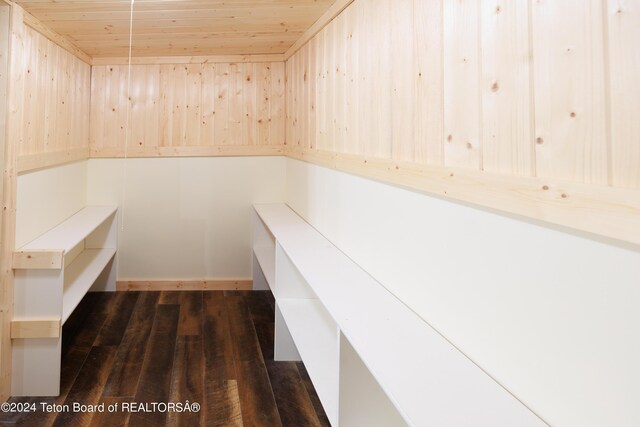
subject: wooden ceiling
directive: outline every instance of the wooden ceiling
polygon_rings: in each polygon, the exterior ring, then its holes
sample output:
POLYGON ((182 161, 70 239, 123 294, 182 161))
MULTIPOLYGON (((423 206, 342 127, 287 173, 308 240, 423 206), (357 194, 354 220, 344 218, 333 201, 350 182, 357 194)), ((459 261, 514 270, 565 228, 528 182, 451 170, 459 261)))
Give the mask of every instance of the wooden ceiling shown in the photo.
MULTIPOLYGON (((334 0, 135 0, 134 11, 132 56, 186 56, 283 53, 330 7, 334 0)), ((128 55, 129 38, 130 0, 16 0, 18 4, 52 30, 72 41, 76 46, 92 57, 120 57, 128 55)))

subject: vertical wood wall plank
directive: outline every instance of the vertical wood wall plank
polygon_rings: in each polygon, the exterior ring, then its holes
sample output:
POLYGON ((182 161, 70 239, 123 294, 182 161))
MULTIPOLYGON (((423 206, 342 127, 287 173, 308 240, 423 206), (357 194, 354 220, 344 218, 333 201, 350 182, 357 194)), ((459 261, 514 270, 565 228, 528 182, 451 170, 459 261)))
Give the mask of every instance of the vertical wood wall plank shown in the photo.
POLYGON ((298 81, 300 82, 299 91, 299 101, 300 105, 299 112, 300 117, 299 124, 299 144, 305 148, 309 148, 309 136, 308 132, 309 126, 309 110, 308 106, 310 97, 309 70, 309 46, 307 43, 300 51, 300 61, 298 62, 299 72, 301 77, 298 81))
POLYGON ((255 145, 257 141, 257 121, 256 117, 257 99, 257 71, 256 64, 249 63, 244 64, 245 68, 244 79, 245 93, 243 105, 243 130, 242 139, 238 144, 247 145, 255 145))
MULTIPOLYGON (((359 145, 358 126, 358 60, 359 46, 357 29, 358 19, 357 9, 353 8, 347 8, 343 13, 345 17, 345 31, 343 35, 343 40, 346 45, 345 60, 345 130, 344 134, 345 140, 345 152, 353 154, 357 154, 359 145)), ((313 57, 309 59, 313 62, 313 57)))
POLYGON ((147 69, 143 66, 131 66, 131 76, 130 93, 131 103, 130 124, 139 123, 143 124, 140 126, 130 126, 130 148, 134 149, 141 148, 147 145, 145 139, 145 110, 147 101, 146 82, 147 78, 146 73, 147 69))
MULTIPOLYGON (((326 149, 328 137, 327 120, 327 108, 328 104, 327 95, 327 68, 326 64, 327 52, 327 44, 326 40, 327 26, 315 37, 318 41, 317 52, 318 57, 316 62, 317 74, 316 88, 317 96, 317 105, 316 128, 316 149, 326 149)), ((295 78, 295 76, 287 75, 291 78, 295 78)))
MULTIPOLYGON (((370 41, 373 22, 371 22, 369 11, 371 7, 371 2, 358 2, 356 5, 352 4, 351 8, 355 7, 357 14, 358 50, 358 95, 355 101, 358 105, 357 126, 358 144, 354 154, 369 155, 371 152, 372 128, 372 107, 373 67, 374 49, 377 49, 370 41)), ((323 108, 319 104, 317 108, 323 108)))
POLYGON ((529 0, 484 0, 481 5, 482 51, 482 110, 483 126, 482 147, 483 169, 490 172, 529 176, 533 175, 533 133, 531 120, 530 67, 531 55, 529 43, 529 0))
POLYGON ((415 93, 415 134, 414 138, 415 150, 415 161, 432 165, 443 165, 444 150, 443 141, 443 9, 443 0, 414 0, 414 31, 415 65, 414 78, 416 78, 415 93))
POLYGON ((609 73, 611 104, 611 148, 612 182, 613 186, 619 187, 640 189, 640 2, 631 0, 609 0, 607 13, 608 35, 608 44, 610 64, 609 73))
POLYGON ((269 144, 274 145, 282 145, 285 141, 285 106, 284 102, 285 94, 285 65, 281 62, 277 62, 270 65, 271 75, 271 93, 269 97, 270 108, 269 126, 269 144))
POLYGON ((414 24, 413 19, 414 15, 413 0, 397 0, 392 3, 390 13, 391 23, 391 68, 392 72, 391 81, 391 115, 392 137, 392 158, 396 160, 413 161, 415 156, 414 127, 415 103, 415 83, 417 77, 413 75, 415 71, 414 40, 414 24))
POLYGON ((479 54, 478 43, 479 9, 478 2, 474 0, 465 0, 461 1, 444 1, 444 108, 445 164, 450 166, 479 169, 480 165, 480 125, 479 96, 480 91, 479 82, 479 54))
POLYGON ((244 80, 243 76, 244 72, 244 64, 230 64, 229 81, 229 140, 231 145, 239 145, 242 137, 242 112, 244 100, 244 80))
POLYGON ((201 140, 201 144, 205 146, 214 146, 215 122, 215 70, 216 64, 203 64, 202 71, 202 80, 201 84, 202 96, 202 104, 201 117, 202 123, 201 140))
POLYGON ((334 30, 332 34, 335 60, 333 72, 335 81, 334 104, 334 127, 335 149, 338 153, 347 151, 346 129, 347 125, 346 120, 346 48, 347 46, 345 34, 346 17, 343 12, 334 19, 333 26, 334 30))
POLYGON ((392 73, 389 64, 392 50, 390 32, 391 28, 390 12, 394 2, 390 0, 383 0, 372 3, 369 11, 372 24, 370 34, 371 40, 377 48, 372 51, 372 64, 373 69, 372 82, 372 90, 373 94, 372 105, 373 112, 371 123, 372 129, 370 154, 374 157, 386 159, 391 158, 392 147, 391 106, 391 83, 392 73))
POLYGON ((161 93, 160 98, 160 112, 159 116, 160 136, 160 146, 172 146, 173 122, 173 91, 172 80, 174 65, 168 64, 164 64, 160 66, 159 76, 161 93))
POLYGON ((178 145, 185 146, 191 145, 196 146, 201 146, 201 131, 202 127, 200 118, 201 114, 202 78, 202 64, 189 64, 185 66, 186 78, 185 95, 186 99, 185 112, 185 127, 184 138, 178 145))
POLYGON ((91 74, 91 110, 90 133, 91 131, 90 143, 91 147, 101 148, 103 144, 104 129, 105 106, 105 92, 107 83, 105 78, 106 66, 94 66, 91 74))
POLYGON ((318 77, 317 69, 318 39, 314 38, 309 43, 308 72, 309 88, 308 107, 308 116, 309 126, 307 130, 308 134, 308 146, 311 150, 316 148, 317 125, 317 75, 318 77))
POLYGON ((286 73, 285 82, 286 90, 285 101, 286 105, 285 109, 286 117, 286 144, 293 148, 293 127, 294 117, 291 115, 295 112, 292 107, 292 100, 293 74, 292 70, 293 62, 293 58, 286 62, 285 69, 285 75, 286 73))
MULTIPOLYGON (((145 139, 144 144, 148 147, 157 147, 160 143, 159 135, 160 127, 160 65, 152 65, 147 67, 145 84, 146 98, 144 120, 144 135, 145 139)), ((143 125, 135 122, 132 126, 143 125)))
POLYGON ((214 133, 214 140, 217 145, 229 145, 229 92, 230 68, 229 64, 217 64, 215 75, 216 103, 214 133))
POLYGON ((536 143, 537 176, 590 183, 607 184, 608 174, 604 64, 602 0, 566 0, 561 2, 549 0, 533 1, 532 10, 535 97, 536 143))

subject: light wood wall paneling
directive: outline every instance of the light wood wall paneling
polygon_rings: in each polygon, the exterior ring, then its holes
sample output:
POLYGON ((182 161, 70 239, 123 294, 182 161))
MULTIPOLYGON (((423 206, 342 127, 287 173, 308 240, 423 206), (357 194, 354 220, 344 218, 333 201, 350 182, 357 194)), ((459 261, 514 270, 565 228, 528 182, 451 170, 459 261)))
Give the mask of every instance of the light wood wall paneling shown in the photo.
POLYGON ((415 112, 414 129, 415 161, 435 165, 443 165, 444 153, 443 138, 443 104, 443 71, 443 0, 414 0, 413 22, 414 42, 415 112))
POLYGON ((605 185, 608 183, 608 166, 604 66, 603 5, 602 0, 568 0, 560 2, 541 0, 532 3, 533 47, 535 85, 536 167, 538 176, 605 185))
MULTIPOLYGON (((203 145, 213 145, 215 135, 216 101, 215 82, 216 64, 207 64, 202 65, 202 80, 201 85, 202 95, 201 118, 202 123, 201 134, 201 141, 203 145)), ((158 108, 155 108, 153 103, 147 103, 147 117, 154 117, 158 115, 158 108)), ((155 97, 159 92, 159 88, 156 84, 148 83, 153 85, 149 88, 153 92, 155 97)), ((150 119, 144 127, 151 128, 153 122, 150 119)), ((156 134, 151 140, 158 139, 156 134)), ((153 70, 151 74, 156 74, 153 70)), ((158 79, 154 77, 154 82, 158 79)))
POLYGON ((293 70, 292 72, 293 63, 293 58, 285 63, 285 113, 286 121, 285 134, 286 144, 290 147, 293 143, 293 127, 294 119, 293 115, 295 112, 292 106, 293 70))
POLYGON ((533 118, 533 100, 531 92, 531 57, 529 15, 529 0, 508 1, 504 0, 484 0, 480 10, 482 38, 481 52, 482 70, 482 158, 483 170, 514 175, 531 176, 534 172, 534 146, 532 134, 533 118))
MULTIPOLYGON (((328 131, 327 114, 329 102, 328 97, 327 63, 326 58, 328 58, 326 36, 327 32, 323 30, 313 39, 317 39, 317 57, 316 66, 317 70, 316 83, 317 112, 316 117, 316 136, 315 147, 319 149, 325 149, 328 144, 328 131)), ((291 80, 297 77, 289 74, 286 77, 291 80)), ((287 122, 287 128, 289 128, 289 122, 287 122)))
MULTIPOLYGON (((333 133, 334 149, 338 152, 347 152, 348 143, 346 140, 345 130, 347 125, 346 120, 346 102, 345 98, 346 92, 346 76, 345 72, 346 66, 346 45, 345 28, 346 14, 342 13, 333 20, 331 27, 333 31, 332 35, 333 39, 332 48, 334 60, 332 71, 335 91, 333 97, 333 112, 334 122, 333 133)), ((304 123, 299 126, 303 127, 304 123)))
POLYGON ((270 72, 270 83, 271 93, 269 97, 269 109, 270 113, 269 120, 269 145, 283 145, 285 141, 285 66, 284 62, 274 62, 267 67, 270 72))
MULTIPOLYGON (((359 2, 351 8, 355 10, 357 15, 356 30, 358 45, 358 72, 357 99, 354 101, 358 104, 357 125, 357 133, 358 137, 356 153, 369 153, 373 133, 371 119, 372 110, 371 107, 372 101, 374 49, 376 48, 371 41, 369 37, 372 31, 371 27, 374 23, 371 20, 371 16, 369 12, 370 4, 366 2, 359 2)), ((323 105, 319 102, 318 109, 322 109, 323 105)))
MULTIPOLYGON (((308 94, 307 105, 308 117, 307 121, 308 125, 307 133, 308 137, 308 141, 307 145, 310 149, 314 149, 316 147, 317 129, 317 82, 318 78, 317 59, 318 52, 319 50, 317 38, 313 38, 307 45, 309 50, 308 59, 307 79, 308 83, 308 94)), ((352 125, 357 124, 357 120, 352 120, 352 125)))
POLYGON ((640 189, 640 2, 629 0, 609 0, 606 4, 606 20, 608 31, 609 70, 611 116, 611 149, 612 185, 621 187, 640 189))
POLYGON ((285 52, 285 59, 289 58, 310 40, 319 32, 325 28, 331 21, 353 2, 353 0, 335 0, 329 9, 324 13, 320 17, 311 27, 304 32, 301 37, 297 39, 295 43, 285 52))
POLYGON ((10 395, 12 363, 11 354, 11 342, 10 327, 13 314, 13 295, 14 275, 12 265, 13 252, 15 248, 16 224, 17 161, 19 148, 24 141, 23 104, 25 78, 24 76, 25 28, 23 22, 23 10, 18 6, 12 4, 10 15, 10 42, 9 69, 8 110, 6 128, 6 138, 4 146, 3 183, 3 206, 1 218, 0 231, 1 246, 0 263, 2 268, 0 281, 1 305, 0 342, 0 400, 6 401, 10 395))
POLYGON ((391 115, 392 137, 392 159, 404 161, 412 161, 415 157, 414 125, 415 121, 415 89, 418 76, 415 75, 414 36, 414 5, 413 0, 397 0, 392 3, 390 8, 391 64, 392 75, 391 80, 391 115))
MULTIPOLYGON (((560 190, 557 195, 567 203, 558 203, 536 193, 537 204, 529 205, 516 193, 540 185, 539 192, 555 191, 549 182, 586 183, 578 192, 615 217, 606 193, 611 187, 640 188, 640 148, 638 33, 640 13, 634 2, 619 0, 562 1, 540 0, 424 1, 356 0, 287 59, 287 139, 292 157, 346 169, 398 182, 388 168, 413 171, 424 180, 421 188, 434 192, 427 182, 438 169, 445 175, 450 169, 467 171, 481 185, 494 185, 493 178, 485 180, 483 174, 497 174, 513 181, 514 188, 488 203, 466 194, 460 199, 626 240, 620 229, 597 226, 594 213, 572 207, 576 197, 560 190), (528 205, 532 212, 510 207, 508 200, 519 206, 528 205), (357 162, 340 160, 355 155, 366 167, 357 162), (315 89, 307 81, 309 73, 315 75, 315 89), (309 105, 315 102, 315 114, 310 114, 309 105), (430 173, 421 172, 426 164, 430 173)), ((637 234, 638 223, 627 221, 627 234, 637 234)), ((624 216, 635 209, 631 200, 621 206, 624 216)), ((446 197, 453 197, 450 190, 442 190, 446 197)))
POLYGON ((445 164, 449 166, 481 169, 480 124, 481 120, 480 103, 480 91, 479 24, 479 2, 473 1, 452 2, 444 1, 444 122, 446 139, 445 144, 445 164))
MULTIPOLYGON (((148 153, 158 154, 158 147, 196 147, 281 145, 285 142, 282 133, 284 126, 283 91, 284 63, 266 63, 158 64, 132 65, 131 70, 131 107, 129 143, 126 148, 127 154, 139 156, 148 153)), ((127 65, 97 65, 93 67, 91 115, 95 123, 92 127, 91 145, 92 153, 119 153, 124 156, 125 148, 127 111, 129 107, 126 94, 127 65)))
POLYGON ((373 93, 373 98, 371 103, 372 115, 369 122, 372 126, 370 154, 376 157, 390 158, 392 150, 392 131, 390 119, 391 113, 391 93, 390 88, 392 75, 389 63, 392 48, 390 37, 390 9, 393 4, 393 0, 382 0, 378 2, 372 2, 368 10, 372 24, 369 28, 367 36, 376 47, 371 51, 373 72, 371 83, 371 89, 373 93))
POLYGON ((78 153, 87 152, 89 145, 90 66, 31 28, 25 27, 23 34, 24 47, 23 51, 24 83, 21 87, 24 138, 18 147, 18 166, 20 172, 36 168, 49 166, 79 159, 78 153))
MULTIPOLYGON (((358 56, 359 48, 357 28, 357 22, 358 16, 357 9, 353 8, 348 8, 343 11, 345 30, 343 34, 345 47, 345 68, 344 72, 345 84, 345 95, 344 99, 345 111, 344 115, 345 125, 344 135, 345 141, 345 152, 352 153, 358 153, 359 144, 358 125, 358 93, 357 89, 358 83, 358 56)), ((313 61, 312 55, 309 61, 313 61)))
POLYGON ((300 108, 301 112, 300 135, 300 143, 306 147, 310 147, 309 128, 309 111, 310 91, 309 68, 309 44, 306 44, 301 50, 301 56, 299 65, 300 69, 299 71, 302 76, 300 90, 300 100, 301 104, 300 108))

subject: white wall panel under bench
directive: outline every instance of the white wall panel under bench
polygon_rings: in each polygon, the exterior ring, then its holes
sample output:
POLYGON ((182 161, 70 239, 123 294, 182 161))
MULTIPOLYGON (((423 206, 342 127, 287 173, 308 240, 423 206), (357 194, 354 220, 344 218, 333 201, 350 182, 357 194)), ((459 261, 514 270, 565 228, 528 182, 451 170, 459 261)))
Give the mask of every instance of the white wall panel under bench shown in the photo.
POLYGON ((118 281, 169 280, 244 279, 251 277, 251 233, 248 226, 252 203, 283 201, 286 170, 283 157, 200 157, 185 158, 89 159, 88 166, 87 203, 92 204, 119 204, 120 223, 118 257, 118 281))
POLYGON ((640 392, 637 386, 640 382, 640 347, 636 344, 640 331, 640 249, 632 246, 623 247, 562 230, 452 202, 292 159, 287 159, 287 203, 323 235, 539 416, 552 426, 640 426, 640 392))

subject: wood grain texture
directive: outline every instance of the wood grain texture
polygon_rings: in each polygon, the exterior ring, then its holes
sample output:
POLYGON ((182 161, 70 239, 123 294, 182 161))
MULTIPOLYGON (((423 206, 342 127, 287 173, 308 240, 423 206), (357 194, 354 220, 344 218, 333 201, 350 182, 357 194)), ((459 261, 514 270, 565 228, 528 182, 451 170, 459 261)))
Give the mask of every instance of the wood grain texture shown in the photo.
POLYGON ((246 304, 243 298, 239 296, 227 296, 226 298, 235 360, 236 372, 238 379, 238 390, 242 412, 243 423, 247 425, 262 425, 277 426, 282 425, 268 377, 259 344, 256 338, 255 330, 246 304))
POLYGON ((601 0, 553 2, 547 0, 533 2, 532 9, 533 40, 535 104, 536 170, 537 176, 604 185, 608 184, 608 153, 607 148, 603 34, 603 9, 601 0))
POLYGON ((444 2, 444 122, 445 146, 445 166, 460 167, 475 169, 481 169, 481 159, 480 124, 481 120, 480 101, 480 89, 479 26, 479 2, 471 1, 444 2))
POLYGON ((2 147, 3 156, 2 173, 2 212, 0 216, 0 281, 2 285, 0 291, 0 307, 1 311, 0 324, 0 399, 4 401, 9 398, 11 386, 12 356, 11 345, 10 323, 13 317, 13 299, 14 273, 12 267, 12 257, 16 246, 17 168, 17 162, 20 146, 24 140, 23 111, 22 104, 25 80, 23 65, 23 57, 26 53, 25 46, 25 27, 23 23, 23 10, 19 7, 12 5, 9 12, 5 8, 4 25, 9 20, 9 30, 5 35, 9 44, 8 71, 7 81, 12 82, 8 87, 6 106, 6 123, 5 132, 6 138, 2 147))
MULTIPOLYGON (((174 354, 176 343, 180 307, 175 305, 158 305, 153 320, 153 325, 146 348, 145 354, 135 395, 135 401, 148 403, 157 402, 168 402, 170 397, 171 375, 174 359, 174 354)), ((167 412, 157 411, 149 413, 135 412, 130 415, 130 423, 134 425, 145 423, 159 425, 164 425, 167 419, 167 412)))
POLYGON ((640 13, 634 2, 597 0, 556 2, 548 0, 416 1, 357 0, 287 59, 287 156, 351 172, 451 198, 629 242, 638 242, 637 195, 640 164, 637 94, 639 86, 637 32, 640 13), (302 92, 302 103, 298 89, 307 75, 315 75, 315 93, 302 92), (315 114, 307 114, 309 99, 315 99, 315 114), (461 173, 466 177, 460 188, 456 182, 461 173), (304 129, 316 129, 305 141, 304 129), (559 194, 552 194, 553 188, 563 188, 559 194), (299 64, 309 64, 308 74, 299 64))
POLYGON ((276 413, 283 421, 283 425, 330 425, 321 406, 315 406, 319 401, 302 364, 274 362, 271 357, 265 364, 254 363, 258 354, 255 346, 258 342, 263 354, 273 347, 273 298, 269 291, 177 292, 115 293, 88 293, 65 324, 62 365, 63 384, 60 398, 11 398, 14 403, 36 403, 36 412, 0 413, 0 424, 30 426, 34 425, 131 426, 135 425, 210 426, 274 425, 242 421, 260 419, 256 402, 264 401, 265 397, 255 396, 250 400, 251 406, 243 406, 242 390, 264 392, 267 401, 276 399, 276 413), (127 315, 131 319, 124 332, 125 337, 131 336, 131 329, 139 330, 139 323, 135 320, 147 315, 153 320, 153 329, 148 330, 145 339, 137 341, 141 356, 145 359, 136 395, 107 396, 106 386, 113 371, 119 369, 117 361, 123 347, 129 345, 127 338, 117 342, 111 339, 121 327, 127 315), (199 412, 168 412, 163 415, 122 410, 123 405, 138 402, 140 396, 149 398, 153 394, 172 402, 197 402, 202 406, 199 412), (248 333, 242 337, 249 345, 250 358, 246 356, 248 385, 242 385, 243 380, 236 376, 236 355, 244 351, 232 337, 231 322, 239 315, 244 315, 242 328, 248 333), (201 335, 179 335, 182 305, 191 306, 194 295, 196 300, 202 299, 202 311, 198 311, 203 329, 201 335), (116 412, 74 413, 43 412, 39 402, 54 404, 72 403, 118 405, 116 412), (147 303, 136 302, 131 313, 127 313, 136 295, 147 303), (262 330, 270 327, 261 338, 250 330, 262 330))
POLYGON ((93 120, 91 132, 91 154, 96 157, 119 157, 124 155, 134 157, 222 155, 278 154, 278 146, 284 145, 284 121, 280 85, 284 78, 284 68, 273 62, 240 63, 154 64, 132 66, 130 101, 126 97, 127 66, 121 65, 97 65, 93 67, 91 116, 93 120), (129 108, 131 112, 128 137, 126 126, 126 113, 129 108))
MULTIPOLYGON (((64 404, 72 407, 75 402, 85 405, 97 405, 102 391, 116 354, 116 347, 106 346, 108 347, 92 347, 74 383, 65 400, 64 404)), ((93 412, 70 412, 61 412, 56 418, 52 426, 85 426, 89 424, 93 416, 93 412)))
MULTIPOLYGON (((175 360, 171 376, 171 390, 169 396, 169 401, 174 402, 204 402, 204 381, 203 370, 204 366, 203 345, 203 338, 199 335, 193 335, 189 336, 178 336, 176 343, 175 360)), ((189 426, 202 425, 204 418, 203 411, 197 412, 186 412, 184 413, 172 412, 167 415, 167 424, 174 426, 189 426)), ((202 320, 202 314, 200 311, 198 320, 202 320)), ((198 296, 202 298, 202 293, 198 291, 198 296)), ((182 313, 182 305, 180 309, 182 313)))
POLYGON ((62 36, 43 23, 34 16, 29 13, 24 13, 24 23, 29 27, 38 32, 56 44, 60 46, 87 64, 91 64, 91 57, 78 47, 66 37, 62 36))
MULTIPOLYGON (((134 6, 134 35, 132 52, 134 56, 155 56, 239 54, 284 53, 309 29, 307 37, 315 32, 340 11, 348 1, 314 0, 287 0, 267 1, 263 0, 219 1, 186 0, 178 3, 157 0, 136 2, 134 6)), ((67 38, 91 57, 126 56, 128 51, 130 3, 117 1, 98 2, 18 0, 18 3, 50 29, 67 38)))
POLYGON ((608 30, 608 43, 606 47, 609 53, 609 86, 611 109, 610 113, 611 121, 611 158, 612 186, 640 189, 640 42, 640 3, 634 1, 616 0, 609 0, 607 4, 606 19, 608 30))
POLYGON ((13 320, 11 323, 11 339, 24 338, 56 338, 60 336, 61 330, 61 319, 44 320, 40 319, 36 320, 25 320, 13 320))
POLYGON ((103 393, 103 397, 131 397, 135 396, 146 347, 142 345, 148 340, 153 322, 157 301, 159 297, 159 293, 147 292, 141 294, 136 303, 133 314, 118 350, 115 361, 103 393))
POLYGON ((15 88, 21 92, 23 121, 23 140, 18 145, 18 171, 22 172, 88 158, 89 140, 89 116, 91 67, 85 62, 31 28, 25 26, 23 59, 24 85, 15 88))
POLYGON ((484 171, 514 175, 531 176, 534 170, 533 158, 534 144, 532 133, 533 121, 530 66, 531 52, 529 42, 529 0, 513 1, 487 0, 481 3, 482 61, 482 162, 484 171))
POLYGON ((173 291, 220 290, 248 290, 252 289, 252 280, 242 280, 217 280, 195 281, 186 280, 184 281, 118 281, 116 286, 118 291, 173 291))

